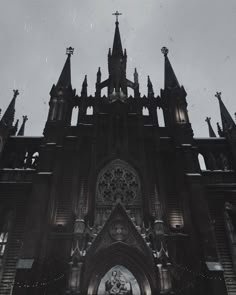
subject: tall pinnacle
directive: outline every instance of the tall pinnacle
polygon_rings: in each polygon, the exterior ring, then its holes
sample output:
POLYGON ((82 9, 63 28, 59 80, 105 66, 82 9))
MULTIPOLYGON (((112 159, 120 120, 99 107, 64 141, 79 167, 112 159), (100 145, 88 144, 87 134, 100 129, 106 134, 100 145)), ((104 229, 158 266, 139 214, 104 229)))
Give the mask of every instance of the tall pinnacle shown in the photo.
POLYGON ((220 111, 222 123, 223 131, 224 133, 228 131, 233 128, 236 128, 236 127, 235 123, 227 109, 224 104, 221 98, 221 92, 216 92, 215 97, 217 97, 218 101, 219 101, 220 111))
POLYGON ((68 88, 66 87, 71 87, 71 69, 70 58, 74 51, 74 48, 70 47, 66 49, 67 58, 65 63, 58 81, 57 84, 58 87, 63 87, 68 88))
POLYGON ((111 53, 109 49, 108 58, 108 70, 109 74, 108 85, 108 96, 114 95, 113 96, 112 100, 114 101, 115 97, 117 98, 118 97, 123 99, 125 94, 126 96, 127 94, 127 87, 126 70, 126 66, 127 58, 126 51, 123 52, 120 35, 119 28, 118 16, 122 14, 117 12, 112 15, 116 15, 115 32, 112 53, 111 53))
POLYGON ((17 136, 24 136, 25 125, 27 120, 28 120, 28 117, 27 116, 23 116, 23 121, 21 126, 18 132, 17 136))
POLYGON ((209 137, 216 137, 216 135, 211 125, 211 121, 210 123, 211 118, 210 117, 206 117, 206 120, 205 121, 207 122, 209 131, 209 137))
POLYGON ((164 55, 165 61, 165 70, 164 87, 167 88, 173 88, 178 87, 180 86, 173 69, 168 57, 168 53, 169 51, 166 47, 162 47, 161 51, 164 55))
POLYGON ((11 127, 12 127, 14 119, 15 109, 15 104, 16 98, 19 94, 19 91, 17 90, 13 90, 13 97, 11 101, 2 118, 0 122, 6 126, 11 127))
POLYGON ((117 12, 112 14, 116 16, 116 21, 115 23, 116 25, 114 39, 113 43, 112 56, 123 56, 123 53, 121 39, 119 29, 118 15, 123 15, 117 11, 115 11, 117 12))
POLYGON ((154 96, 153 86, 149 76, 148 75, 148 80, 147 84, 148 90, 148 95, 149 97, 152 96, 150 97, 154 96))

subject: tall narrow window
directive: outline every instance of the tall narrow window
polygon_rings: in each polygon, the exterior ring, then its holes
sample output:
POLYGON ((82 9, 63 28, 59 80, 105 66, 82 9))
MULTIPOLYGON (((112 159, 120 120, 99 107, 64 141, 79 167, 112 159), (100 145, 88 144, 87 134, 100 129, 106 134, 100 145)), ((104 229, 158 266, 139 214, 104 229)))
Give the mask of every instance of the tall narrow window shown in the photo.
POLYGON ((203 170, 207 170, 205 160, 202 154, 199 154, 198 157, 200 169, 203 171, 203 170))
POLYGON ((149 111, 147 107, 143 107, 142 110, 142 115, 145 116, 149 116, 149 111))
POLYGON ((57 114, 57 106, 58 108, 57 103, 57 99, 55 98, 53 98, 51 102, 50 109, 50 120, 56 120, 57 114))
POLYGON ((157 107, 157 111, 158 123, 159 127, 165 127, 164 117, 162 108, 157 107))
POLYGON ((72 109, 71 122, 71 126, 76 126, 78 121, 78 118, 79 108, 77 108, 76 106, 72 109))
POLYGON ((93 115, 93 107, 91 106, 89 107, 88 107, 86 111, 86 115, 93 115))
POLYGON ((175 112, 176 114, 176 122, 179 123, 188 123, 188 116, 187 116, 185 108, 183 104, 179 102, 178 102, 176 106, 175 112))

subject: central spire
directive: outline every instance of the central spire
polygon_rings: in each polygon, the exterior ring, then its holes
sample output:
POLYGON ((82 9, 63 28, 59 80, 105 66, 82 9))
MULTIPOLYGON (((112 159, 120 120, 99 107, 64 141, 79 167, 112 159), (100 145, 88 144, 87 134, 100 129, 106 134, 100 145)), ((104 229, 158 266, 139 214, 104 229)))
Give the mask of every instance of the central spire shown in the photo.
POLYGON ((111 52, 109 48, 108 59, 108 68, 109 72, 108 93, 109 97, 111 95, 113 96, 113 100, 117 98, 118 97, 122 98, 126 96, 127 94, 127 90, 126 69, 126 65, 127 59, 126 50, 123 52, 119 28, 118 16, 122 14, 117 11, 116 12, 112 14, 116 16, 116 17, 114 38, 112 52, 111 52))
POLYGON ((119 25, 118 18, 119 15, 123 15, 117 11, 115 11, 117 12, 112 14, 116 16, 116 20, 115 25, 116 25, 114 39, 112 52, 112 56, 123 56, 123 52, 121 40, 119 29, 119 25))

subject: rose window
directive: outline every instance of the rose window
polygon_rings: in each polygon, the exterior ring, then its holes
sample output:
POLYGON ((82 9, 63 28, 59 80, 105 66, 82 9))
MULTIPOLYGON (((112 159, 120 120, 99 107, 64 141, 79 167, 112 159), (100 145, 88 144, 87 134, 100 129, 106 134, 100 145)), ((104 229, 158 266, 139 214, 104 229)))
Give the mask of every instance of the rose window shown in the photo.
POLYGON ((127 204, 132 203, 137 197, 140 191, 140 187, 138 177, 134 170, 125 163, 121 161, 115 161, 105 169, 102 172, 99 177, 97 187, 98 198, 104 202, 115 203, 121 202, 127 204))

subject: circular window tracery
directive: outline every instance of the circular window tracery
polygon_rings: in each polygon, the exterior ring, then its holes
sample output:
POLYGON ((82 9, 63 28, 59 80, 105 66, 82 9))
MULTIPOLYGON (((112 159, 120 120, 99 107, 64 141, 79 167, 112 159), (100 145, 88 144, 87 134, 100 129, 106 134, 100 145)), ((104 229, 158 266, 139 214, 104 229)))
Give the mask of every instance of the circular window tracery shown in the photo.
POLYGON ((140 184, 139 179, 136 172, 129 165, 122 161, 118 160, 114 161, 107 167, 103 170, 98 178, 97 187, 98 199, 103 202, 108 203, 116 203, 120 202, 126 204, 134 203, 132 202, 139 196, 140 190, 140 184))

